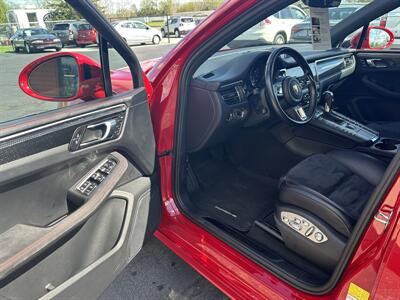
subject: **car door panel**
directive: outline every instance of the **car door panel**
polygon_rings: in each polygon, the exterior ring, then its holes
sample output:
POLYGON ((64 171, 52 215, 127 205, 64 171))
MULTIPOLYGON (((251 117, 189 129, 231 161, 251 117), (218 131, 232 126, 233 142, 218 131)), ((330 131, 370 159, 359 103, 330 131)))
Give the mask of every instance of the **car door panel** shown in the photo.
POLYGON ((157 223, 161 207, 157 181, 153 175, 155 162, 155 145, 146 91, 142 87, 126 94, 69 107, 0 125, 0 297, 12 299, 67 297, 96 298, 140 249, 149 228, 157 226, 148 223, 149 217, 157 223), (107 140, 102 140, 86 147, 71 147, 80 128, 86 128, 116 118, 123 118, 119 133, 107 140), (89 196, 79 190, 86 181, 98 185, 89 196), (94 181, 93 173, 105 175, 101 181, 94 181), (113 160, 112 164, 107 165, 109 159, 113 160))
POLYGON ((400 109, 400 80, 397 75, 400 70, 400 53, 392 51, 390 52, 383 52, 361 51, 357 53, 357 66, 356 73, 339 86, 335 91, 336 95, 335 98, 341 110, 347 113, 354 118, 365 123, 380 121, 400 121, 398 113, 400 109))

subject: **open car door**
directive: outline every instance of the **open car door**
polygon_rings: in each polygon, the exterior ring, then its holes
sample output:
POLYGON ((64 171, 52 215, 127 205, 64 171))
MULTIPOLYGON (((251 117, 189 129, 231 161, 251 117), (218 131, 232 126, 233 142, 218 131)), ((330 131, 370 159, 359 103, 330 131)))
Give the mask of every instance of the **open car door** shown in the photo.
MULTIPOLYGON (((161 205, 155 169, 155 144, 148 100, 148 93, 143 86, 143 80, 139 62, 130 49, 89 1, 68 1, 105 39, 100 40, 101 64, 97 70, 104 95, 102 99, 92 100, 0 124, 0 299, 35 299, 39 298, 90 299, 98 297, 102 292, 141 249, 146 236, 152 233, 158 224, 161 205), (118 94, 112 89, 108 67, 108 49, 106 39, 128 64, 131 90, 118 94)), ((84 86, 83 79, 87 79, 96 73, 91 65, 80 56, 57 53, 50 59, 45 57, 27 67, 20 76, 20 84, 27 93, 34 84, 36 89, 29 92, 33 95, 42 93, 44 99, 50 100, 52 91, 48 86, 52 84, 47 75, 56 71, 58 85, 66 84, 65 80, 79 80, 79 94, 84 86), (75 70, 79 70, 78 75, 70 74, 75 70), (46 80, 40 81, 42 75, 46 80)), ((66 88, 61 97, 74 98, 66 88)))

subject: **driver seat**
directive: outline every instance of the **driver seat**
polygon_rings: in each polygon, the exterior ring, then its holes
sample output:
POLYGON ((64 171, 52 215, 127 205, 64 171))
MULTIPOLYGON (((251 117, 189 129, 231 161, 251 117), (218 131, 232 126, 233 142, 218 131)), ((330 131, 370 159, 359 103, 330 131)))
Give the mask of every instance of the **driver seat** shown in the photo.
POLYGON ((354 151, 335 150, 326 154, 315 154, 302 161, 294 167, 281 179, 280 188, 280 198, 275 215, 275 221, 284 242, 288 248, 294 251, 328 271, 332 270, 338 261, 355 224, 374 189, 383 177, 386 167, 382 162, 370 156, 354 151))

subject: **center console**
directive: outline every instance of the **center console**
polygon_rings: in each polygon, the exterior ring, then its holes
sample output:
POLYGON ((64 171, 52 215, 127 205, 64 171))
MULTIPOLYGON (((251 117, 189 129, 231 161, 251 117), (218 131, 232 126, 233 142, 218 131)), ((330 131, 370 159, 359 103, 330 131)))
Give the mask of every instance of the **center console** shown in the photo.
POLYGON ((322 100, 323 106, 319 106, 314 119, 312 120, 311 125, 324 130, 341 136, 351 140, 356 144, 359 151, 365 152, 371 154, 390 158, 394 156, 400 148, 400 140, 393 139, 380 136, 380 133, 356 121, 333 110, 333 94, 327 90, 322 96, 322 100))
POLYGON ((311 123, 312 125, 317 127, 334 133, 340 135, 344 137, 352 140, 361 146, 368 146, 372 145, 379 140, 379 133, 358 122, 343 115, 334 111, 332 111, 328 114, 324 112, 321 108, 318 108, 315 119, 311 123))
POLYGON ((334 100, 333 93, 327 90, 322 96, 323 107, 319 106, 317 109, 315 117, 312 121, 311 125, 331 132, 354 141, 357 145, 364 146, 368 146, 372 145, 379 140, 379 133, 360 123, 337 112, 332 109, 334 100))

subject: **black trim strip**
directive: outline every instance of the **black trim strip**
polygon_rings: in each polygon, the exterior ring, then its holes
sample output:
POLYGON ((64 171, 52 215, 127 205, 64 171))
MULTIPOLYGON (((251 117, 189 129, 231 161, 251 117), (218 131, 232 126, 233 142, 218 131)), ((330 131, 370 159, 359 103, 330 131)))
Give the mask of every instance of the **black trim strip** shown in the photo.
POLYGON ((9 138, 0 139, 0 165, 31 155, 69 143, 75 130, 84 124, 88 124, 110 118, 111 117, 118 116, 126 111, 124 104, 113 108, 100 111, 96 111, 96 114, 90 113, 64 120, 64 121, 51 124, 29 131, 25 133, 23 132, 9 138))

